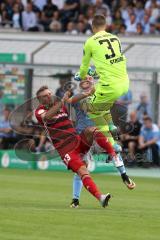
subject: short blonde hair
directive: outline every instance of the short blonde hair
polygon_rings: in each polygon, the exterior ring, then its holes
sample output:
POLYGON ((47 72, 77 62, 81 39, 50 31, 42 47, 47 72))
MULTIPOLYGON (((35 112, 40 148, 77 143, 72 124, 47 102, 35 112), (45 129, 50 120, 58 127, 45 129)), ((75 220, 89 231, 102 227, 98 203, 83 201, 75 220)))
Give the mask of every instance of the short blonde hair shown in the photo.
POLYGON ((95 15, 92 22, 92 26, 96 28, 98 28, 106 25, 106 20, 104 15, 100 14, 96 15, 95 15))

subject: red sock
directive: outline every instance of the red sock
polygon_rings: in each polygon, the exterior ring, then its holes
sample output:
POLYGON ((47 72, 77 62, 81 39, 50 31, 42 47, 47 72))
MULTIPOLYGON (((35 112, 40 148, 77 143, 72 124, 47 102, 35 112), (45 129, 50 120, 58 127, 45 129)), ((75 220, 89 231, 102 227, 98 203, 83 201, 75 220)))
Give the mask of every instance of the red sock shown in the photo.
POLYGON ((113 156, 115 155, 115 152, 113 147, 106 137, 106 136, 101 133, 102 132, 96 131, 94 135, 94 138, 96 142, 97 142, 99 146, 103 148, 106 152, 107 153, 113 156))
POLYGON ((96 185, 93 181, 91 177, 88 175, 86 175, 82 180, 84 186, 87 190, 88 191, 95 197, 99 200, 100 200, 101 193, 100 192, 96 185))

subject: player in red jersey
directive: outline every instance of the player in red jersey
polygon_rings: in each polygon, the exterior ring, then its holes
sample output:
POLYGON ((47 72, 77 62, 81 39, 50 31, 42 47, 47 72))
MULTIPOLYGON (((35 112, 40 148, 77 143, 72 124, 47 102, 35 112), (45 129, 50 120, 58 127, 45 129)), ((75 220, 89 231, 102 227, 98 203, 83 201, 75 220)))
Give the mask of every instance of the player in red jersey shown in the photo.
POLYGON ((57 151, 68 168, 77 173, 81 178, 84 186, 92 195, 98 199, 103 207, 106 207, 111 196, 110 194, 102 194, 94 182, 90 175, 84 162, 83 161, 82 157, 90 148, 92 144, 89 140, 89 136, 91 132, 95 141, 105 150, 112 158, 115 154, 114 150, 110 143, 106 141, 106 137, 94 127, 90 131, 86 130, 86 134, 80 135, 77 134, 75 128, 74 128, 71 120, 69 120, 67 112, 62 102, 57 98, 52 95, 52 91, 46 86, 42 86, 37 92, 37 98, 40 104, 36 110, 35 115, 38 121, 44 128, 57 151), (87 133, 87 139, 85 138, 87 133), (93 135, 94 131, 94 137, 93 135))

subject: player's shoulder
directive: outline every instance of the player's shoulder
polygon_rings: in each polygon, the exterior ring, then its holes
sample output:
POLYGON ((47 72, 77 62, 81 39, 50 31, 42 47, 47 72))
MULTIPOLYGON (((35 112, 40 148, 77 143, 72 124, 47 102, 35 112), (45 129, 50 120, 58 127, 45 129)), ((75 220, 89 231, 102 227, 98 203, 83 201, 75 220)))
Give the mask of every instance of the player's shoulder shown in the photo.
POLYGON ((119 39, 120 38, 116 35, 111 33, 108 33, 108 37, 111 38, 115 38, 119 39))
POLYGON ((43 105, 39 105, 35 111, 35 116, 37 116, 43 114, 45 111, 45 107, 43 105))
POLYGON ((85 45, 89 45, 92 44, 94 37, 94 35, 92 35, 85 41, 85 45))
POLYGON ((119 41, 119 37, 116 35, 109 32, 103 31, 99 32, 98 33, 93 35, 89 38, 88 39, 87 41, 90 42, 95 42, 97 40, 102 39, 106 39, 117 38, 119 41))

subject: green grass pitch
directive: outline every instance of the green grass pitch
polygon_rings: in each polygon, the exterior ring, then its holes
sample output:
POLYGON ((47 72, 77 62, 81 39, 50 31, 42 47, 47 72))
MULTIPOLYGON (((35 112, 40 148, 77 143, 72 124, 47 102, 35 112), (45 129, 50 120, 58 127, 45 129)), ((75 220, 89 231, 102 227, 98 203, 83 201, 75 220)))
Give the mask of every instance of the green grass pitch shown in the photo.
POLYGON ((0 169, 0 239, 3 240, 104 240, 108 239, 113 240, 156 240, 160 239, 160 179, 146 178, 134 178, 137 184, 136 190, 130 191, 122 184, 121 179, 117 176, 112 176, 105 174, 94 174, 93 176, 96 182, 101 188, 102 192, 111 192, 113 197, 108 208, 104 209, 100 207, 98 202, 84 190, 82 191, 81 206, 79 209, 72 209, 68 207, 71 199, 71 193, 72 173, 47 172, 30 170, 18 170, 0 169))

